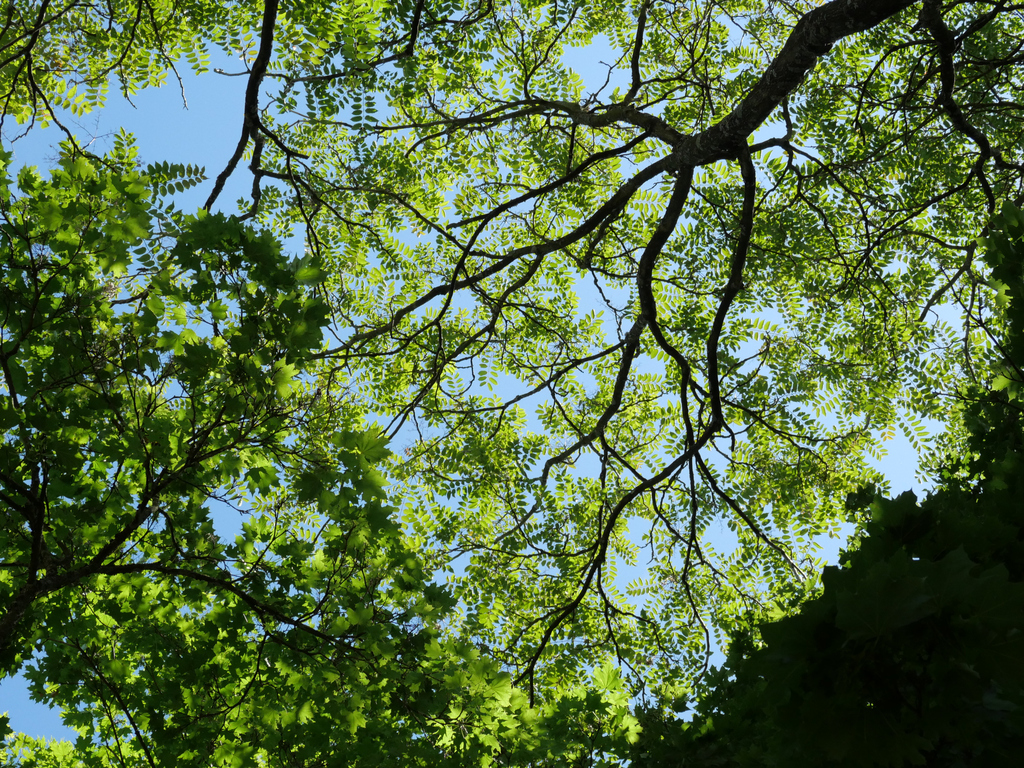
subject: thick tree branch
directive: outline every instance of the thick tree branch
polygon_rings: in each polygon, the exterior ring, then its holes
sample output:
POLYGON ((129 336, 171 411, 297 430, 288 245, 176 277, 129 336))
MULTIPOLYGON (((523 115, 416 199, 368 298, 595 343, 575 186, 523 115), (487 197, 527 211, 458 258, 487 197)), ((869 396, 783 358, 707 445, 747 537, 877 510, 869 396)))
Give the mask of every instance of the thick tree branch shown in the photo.
POLYGON ((676 154, 683 165, 699 166, 735 156, 737 149, 800 84, 819 59, 830 51, 834 44, 845 37, 868 30, 915 4, 915 0, 835 0, 809 12, 802 17, 782 49, 744 99, 721 121, 701 133, 684 138, 676 147, 676 154))
POLYGON ((743 272, 753 230, 756 189, 755 169, 749 152, 742 152, 739 159, 744 186, 744 198, 739 225, 739 235, 732 259, 729 278, 724 290, 707 340, 708 388, 713 414, 712 424, 717 428, 721 428, 726 423, 722 410, 718 364, 718 346, 727 314, 735 298, 744 287, 743 272))
POLYGON ((222 191, 227 180, 233 172, 238 162, 241 158, 250 139, 261 130, 261 122, 259 118, 259 92, 272 54, 274 34, 279 4, 279 0, 265 0, 264 11, 260 36, 260 47, 249 74, 243 109, 243 124, 240 138, 235 150, 223 171, 218 175, 213 189, 204 206, 205 210, 210 210, 222 191))

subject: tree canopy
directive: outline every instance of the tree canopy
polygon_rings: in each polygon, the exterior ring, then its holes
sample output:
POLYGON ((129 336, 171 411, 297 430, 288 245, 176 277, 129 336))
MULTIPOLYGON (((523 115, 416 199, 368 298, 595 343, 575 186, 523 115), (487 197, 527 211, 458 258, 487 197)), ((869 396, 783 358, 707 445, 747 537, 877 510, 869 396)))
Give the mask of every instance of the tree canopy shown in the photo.
POLYGON ((847 508, 866 513, 859 544, 844 554, 841 567, 825 567, 822 592, 791 615, 736 635, 727 663, 710 678, 693 722, 683 729, 654 710, 644 714, 646 738, 636 746, 634 765, 678 765, 680 755, 688 755, 684 765, 828 765, 832 766, 927 765, 1015 765, 1024 729, 1024 633, 1024 509, 1021 492, 1024 433, 1020 403, 1024 332, 1024 213, 1009 204, 994 221, 986 252, 994 286, 1008 303, 1007 322, 994 363, 997 392, 965 388, 964 423, 970 435, 968 454, 949 458, 937 489, 919 504, 911 491, 889 500, 868 487, 847 497, 847 508))
POLYGON ((422 0, 331 2, 10 0, 0 12, 0 100, 5 141, 49 125, 64 141, 53 169, 11 171, 7 148, 0 157, 2 443, 0 447, 0 675, 26 668, 38 698, 56 703, 82 735, 73 749, 12 736, 7 759, 21 765, 405 765, 794 764, 812 754, 851 764, 1002 759, 999 746, 1020 737, 1019 588, 1017 352, 1024 175, 1024 14, 1014 3, 871 0, 604 3, 422 0), (98 154, 68 119, 102 107, 111 87, 128 95, 177 80, 184 67, 208 77, 245 77, 236 151, 215 169, 139 156, 128 133, 98 154), (912 441, 937 492, 919 507, 908 495, 889 500, 876 460, 898 430, 912 441), (822 572, 819 542, 848 524, 858 532, 841 569, 822 572), (251 194, 234 206, 222 198, 228 177, 251 178, 251 194), (795 738, 792 724, 814 710, 816 739, 795 738), (182 211, 175 194, 202 189, 203 209, 182 211), (849 746, 886 729, 874 758, 849 746), (217 510, 238 514, 238 534, 214 526, 217 510), (729 663, 709 676, 712 653, 728 645, 729 663), (673 711, 701 700, 689 728, 673 711), (962 751, 971 739, 989 739, 992 753, 962 751), (281 247, 300 232, 303 254, 281 247), (208 69, 226 54, 236 70, 208 69), (953 728, 955 707, 975 713, 953 728), (735 546, 712 540, 724 525, 735 546))

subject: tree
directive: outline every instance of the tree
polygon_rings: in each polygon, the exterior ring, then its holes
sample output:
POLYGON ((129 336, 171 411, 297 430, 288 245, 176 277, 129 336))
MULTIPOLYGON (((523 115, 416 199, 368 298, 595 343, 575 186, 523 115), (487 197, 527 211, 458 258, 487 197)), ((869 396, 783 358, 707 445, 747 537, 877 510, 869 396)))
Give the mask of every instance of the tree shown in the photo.
MULTIPOLYGON (((10 3, 0 38, 5 117, 63 122, 59 107, 97 105, 111 76, 128 92, 159 80, 181 55, 201 71, 209 45, 241 56, 248 85, 237 150, 213 181, 206 208, 216 211, 224 180, 247 158, 254 192, 227 227, 251 219, 280 236, 303 226, 311 264, 321 269, 326 343, 305 348, 301 370, 319 413, 374 413, 398 451, 383 465, 403 526, 397 542, 420 553, 427 570, 462 567, 451 583, 460 606, 438 630, 449 641, 467 643, 511 673, 532 704, 556 706, 611 660, 622 668, 629 691, 662 707, 695 687, 717 641, 776 609, 790 609, 818 589, 815 540, 858 517, 841 503, 849 491, 882 477, 865 461, 899 428, 923 446, 925 417, 956 428, 961 387, 981 383, 994 302, 973 244, 1003 199, 1021 201, 1020 9, 1006 2, 838 0, 824 4, 759 2, 517 3, 434 2, 159 4, 136 0, 97 5, 10 3), (605 84, 584 81, 567 62, 581 47, 608 59, 605 84), (623 590, 615 570, 640 558, 640 537, 650 561, 646 576, 623 590), (722 520, 736 533, 736 550, 717 553, 706 535, 722 520)), ((966 451, 966 437, 954 432, 949 449, 966 451)), ((330 421, 311 434, 332 434, 339 427, 330 421)))
POLYGON ((305 222, 310 247, 324 257, 339 336, 323 363, 354 386, 371 379, 365 407, 391 417, 388 434, 407 441, 394 472, 402 482, 397 498, 440 564, 460 555, 470 561, 458 588, 472 606, 464 626, 527 685, 553 691, 614 651, 637 689, 667 687, 704 669, 716 629, 732 627, 735 615, 813 590, 814 542, 847 516, 841 499, 873 473, 864 459, 901 426, 918 443, 924 417, 951 422, 958 382, 971 379, 989 309, 971 244, 1001 199, 1020 196, 1018 40, 1020 16, 1004 5, 837 2, 815 7, 738 4, 527 4, 473 13, 400 6, 412 21, 383 29, 360 60, 332 58, 310 72, 286 56, 264 76, 284 87, 261 115, 264 144, 256 177, 272 187, 253 204, 264 220, 305 222), (609 86, 586 86, 562 60, 565 49, 609 41, 609 86), (615 568, 638 560, 641 535, 649 576, 624 595, 614 581, 615 568), (721 519, 740 539, 735 553, 713 553, 704 536, 721 519), (963 331, 948 326, 952 308, 963 308, 963 331), (648 594, 653 600, 643 617, 634 604, 648 594))
MULTIPOLYGON (((368 692, 386 697, 406 671, 405 658, 427 641, 417 628, 441 607, 428 604, 421 569, 381 501, 380 480, 368 463, 384 455, 378 437, 358 430, 356 414, 326 408, 303 372, 327 321, 325 306, 304 286, 317 280, 315 265, 286 262, 273 238, 220 215, 185 218, 154 205, 147 183, 195 178, 190 168, 151 167, 146 177, 132 170, 128 147, 99 167, 81 157, 64 159, 47 181, 28 169, 18 179, 19 194, 3 184, 2 214, 4 427, 0 492, 4 504, 1 639, 6 674, 34 655, 39 661, 29 676, 41 697, 64 706, 69 724, 96 730, 113 764, 167 764, 207 754, 227 730, 245 731, 239 741, 252 752, 267 737, 249 722, 257 714, 279 750, 289 743, 288 722, 313 720, 312 707, 355 726, 379 705, 368 692), (345 699, 323 702, 293 678, 308 666, 307 656, 327 664, 345 699), (229 512, 247 512, 233 544, 216 535, 210 518, 217 503, 229 512), (360 679, 363 699, 350 688, 360 679)), ((219 744, 237 761, 248 753, 237 744, 219 744)))
POLYGON ((842 566, 825 568, 823 592, 790 616, 752 628, 735 638, 728 662, 711 678, 693 721, 682 725, 654 711, 635 750, 634 765, 753 765, 902 766, 1016 765, 1024 735, 1024 510, 1021 487, 1024 435, 1019 393, 1024 377, 1024 213, 1008 205, 995 220, 986 255, 1006 311, 1006 323, 997 340, 997 390, 965 392, 965 422, 971 436, 968 456, 950 456, 939 488, 919 504, 911 492, 887 500, 868 487, 847 499, 849 508, 869 513, 859 545, 844 554, 842 566))
POLYGON ((328 765, 342 754, 349 763, 438 764, 439 748, 456 764, 477 764, 496 748, 491 730, 500 727, 524 751, 570 756, 581 747, 548 732, 544 720, 592 722, 598 743, 632 727, 617 675, 605 670, 599 690, 570 696, 531 718, 509 678, 468 644, 443 639, 438 631, 452 598, 431 583, 385 503, 376 464, 388 453, 376 431, 361 429, 357 412, 322 398, 307 369, 326 322, 325 304, 312 293, 321 272, 309 259, 288 263, 273 237, 217 213, 186 217, 152 199, 151 187, 192 182, 193 169, 163 165, 132 171, 133 149, 126 144, 101 163, 65 155, 46 181, 30 168, 0 185, 4 269, 2 347, 4 441, 0 455, 0 496, 6 511, 0 531, 0 651, 5 675, 32 661, 28 674, 37 697, 62 706, 66 721, 82 734, 74 748, 16 739, 7 756, 18 765, 168 765, 328 765), (240 531, 232 541, 212 524, 216 508, 239 515, 240 531), (462 735, 468 721, 481 728, 481 741, 462 735))

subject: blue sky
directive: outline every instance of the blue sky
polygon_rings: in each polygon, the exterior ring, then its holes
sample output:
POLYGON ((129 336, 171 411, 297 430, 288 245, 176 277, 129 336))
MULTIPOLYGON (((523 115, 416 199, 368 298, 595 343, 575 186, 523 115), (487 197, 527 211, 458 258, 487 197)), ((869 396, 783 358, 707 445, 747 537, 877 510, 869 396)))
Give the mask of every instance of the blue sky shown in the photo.
MULTIPOLYGON (((121 127, 135 135, 143 163, 163 161, 205 165, 207 175, 211 180, 220 173, 235 147, 240 135, 246 78, 225 76, 210 72, 197 77, 189 70, 181 69, 188 105, 187 109, 175 84, 146 89, 133 96, 134 107, 112 88, 107 106, 103 109, 66 122, 82 143, 90 143, 93 151, 103 153, 111 148, 113 137, 121 127)), ((50 126, 44 130, 34 129, 25 137, 9 144, 10 137, 17 135, 24 127, 12 125, 4 128, 3 144, 15 152, 15 165, 38 165, 42 170, 56 153, 53 147, 65 137, 58 127, 50 126)), ((236 198, 248 194, 252 177, 244 167, 239 167, 219 201, 223 210, 230 210, 236 198)), ((182 204, 202 205, 212 186, 212 181, 183 195, 182 204)), ((217 62, 227 70, 233 62, 217 62)))

